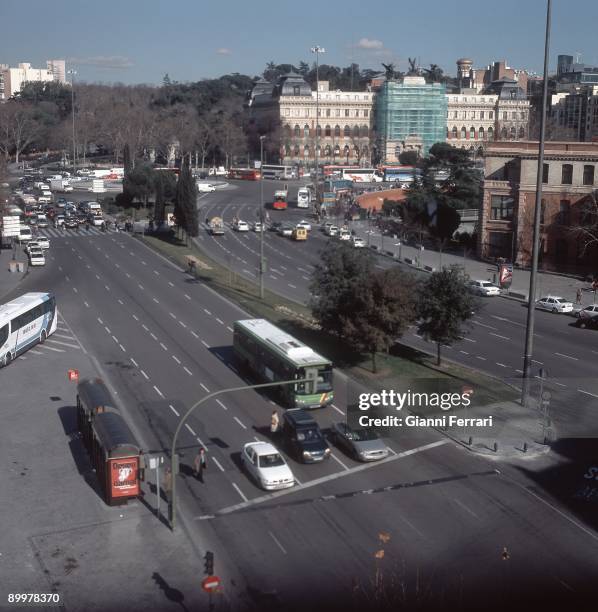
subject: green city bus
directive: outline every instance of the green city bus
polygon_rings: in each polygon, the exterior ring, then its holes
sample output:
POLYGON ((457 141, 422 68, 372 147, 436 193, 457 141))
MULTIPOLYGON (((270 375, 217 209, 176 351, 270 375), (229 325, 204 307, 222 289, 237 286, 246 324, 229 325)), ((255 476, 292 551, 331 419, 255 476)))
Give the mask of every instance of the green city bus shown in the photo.
POLYGON ((306 408, 324 407, 333 401, 333 367, 331 361, 318 354, 309 347, 264 319, 239 320, 234 323, 233 346, 235 359, 240 366, 250 371, 259 381, 268 382, 297 379, 312 378, 316 380, 317 390, 316 394, 310 394, 310 383, 301 383, 279 387, 278 394, 283 404, 289 407, 306 408))

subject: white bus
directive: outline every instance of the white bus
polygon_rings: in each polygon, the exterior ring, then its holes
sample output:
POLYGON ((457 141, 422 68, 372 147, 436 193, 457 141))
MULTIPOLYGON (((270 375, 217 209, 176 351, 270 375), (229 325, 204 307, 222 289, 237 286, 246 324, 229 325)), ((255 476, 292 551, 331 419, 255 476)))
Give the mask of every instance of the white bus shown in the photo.
POLYGON ((311 197, 310 191, 307 187, 299 188, 297 195, 297 208, 309 208, 311 197))
POLYGON ((272 165, 263 165, 261 168, 261 175, 262 179, 286 180, 291 179, 299 179, 298 172, 296 166, 272 165))
POLYGON ((0 306, 0 366, 6 366, 14 359, 37 343, 43 343, 47 337, 56 331, 57 323, 57 313, 55 297, 52 293, 27 293, 16 299, 0 306))
POLYGON ((343 168, 341 172, 341 179, 350 180, 354 182, 382 182, 382 178, 374 168, 343 168))

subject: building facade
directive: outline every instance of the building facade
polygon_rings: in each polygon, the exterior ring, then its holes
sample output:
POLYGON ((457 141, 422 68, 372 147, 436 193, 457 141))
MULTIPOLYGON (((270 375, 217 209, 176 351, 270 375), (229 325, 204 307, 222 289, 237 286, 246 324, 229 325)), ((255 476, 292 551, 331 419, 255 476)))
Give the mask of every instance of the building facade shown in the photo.
POLYGON ((66 83, 65 64, 65 60, 49 60, 45 69, 32 68, 30 63, 19 63, 17 68, 11 68, 7 65, 0 65, 0 80, 2 83, 2 88, 0 91, 1 99, 8 99, 20 92, 24 84, 28 82, 47 82, 56 81, 62 83, 66 83))
POLYGON ((488 141, 493 141, 495 137, 496 116, 498 96, 491 94, 486 95, 475 93, 474 89, 469 93, 447 94, 447 107, 446 138, 447 143, 460 148, 478 149, 488 141))
POLYGON ((418 152, 422 155, 426 155, 433 144, 444 141, 446 137, 446 125, 447 103, 444 84, 436 83, 427 83, 423 77, 415 76, 406 76, 401 82, 388 81, 383 84, 377 94, 376 105, 376 122, 377 144, 380 156, 387 163, 397 162, 401 152, 406 149, 419 148, 418 152), (419 145, 408 144, 421 141, 419 145))
MULTIPOLYGON (((563 272, 594 273, 598 265, 598 251, 595 245, 586 246, 579 229, 587 222, 588 211, 592 208, 598 186, 598 143, 546 142, 542 182, 541 230, 539 260, 541 268, 563 272)), ((530 141, 516 142, 498 142, 489 144, 485 154, 485 177, 483 185, 483 200, 478 225, 478 255, 484 258, 503 257, 526 267, 531 263, 532 236, 536 191, 538 143, 530 141)))

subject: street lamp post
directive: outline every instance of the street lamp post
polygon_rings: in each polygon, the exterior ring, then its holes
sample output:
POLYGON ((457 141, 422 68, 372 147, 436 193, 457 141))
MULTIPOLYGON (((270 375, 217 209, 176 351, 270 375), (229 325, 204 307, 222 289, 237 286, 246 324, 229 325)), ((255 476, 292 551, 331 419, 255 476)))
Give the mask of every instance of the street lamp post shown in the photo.
POLYGON ((78 73, 73 69, 71 69, 66 72, 71 75, 71 95, 72 117, 72 130, 73 152, 73 175, 76 171, 76 149, 75 126, 75 117, 74 94, 74 89, 75 75, 78 73))
MULTIPOLYGON (((264 193, 263 186, 264 180, 262 174, 260 178, 260 221, 261 225, 260 238, 260 262, 259 267, 260 289, 260 299, 264 300, 264 275, 265 271, 264 252, 264 193)), ((260 173, 263 172, 263 146, 265 135, 260 135, 260 173)))
POLYGON ((526 329, 521 404, 526 407, 529 394, 530 380, 532 372, 533 338, 534 332, 535 300, 538 265, 539 243, 541 212, 543 167, 544 158, 545 124, 547 107, 548 73, 549 50, 551 19, 551 0, 547 0, 543 79, 542 109, 540 119, 540 133, 538 157, 535 206, 534 215, 531 268, 526 329))
POLYGON ((324 48, 317 45, 311 48, 311 52, 316 54, 316 124, 315 147, 315 196, 316 204, 319 204, 318 172, 319 160, 319 90, 319 53, 326 53, 324 48))
POLYGON ((176 463, 175 459, 177 438, 183 425, 187 420, 191 413, 204 403, 211 399, 220 395, 240 391, 244 391, 256 389, 270 388, 280 386, 294 385, 304 383, 313 385, 312 389, 315 393, 316 386, 314 377, 299 379, 282 381, 223 389, 209 394, 196 402, 182 417, 176 429, 173 437, 171 455, 172 484, 171 495, 171 502, 170 525, 173 532, 176 526, 176 476, 175 467, 176 463))

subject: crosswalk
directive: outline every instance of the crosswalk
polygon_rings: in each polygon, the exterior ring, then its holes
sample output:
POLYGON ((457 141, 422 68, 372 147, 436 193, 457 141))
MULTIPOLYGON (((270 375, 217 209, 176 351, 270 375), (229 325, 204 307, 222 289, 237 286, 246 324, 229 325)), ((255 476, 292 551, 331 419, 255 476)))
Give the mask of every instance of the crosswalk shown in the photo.
POLYGON ((92 227, 88 230, 80 227, 79 230, 66 229, 62 230, 54 228, 37 228, 37 236, 44 236, 47 238, 74 238, 81 237, 102 235, 120 233, 113 229, 107 229, 104 233, 98 228, 92 227))

